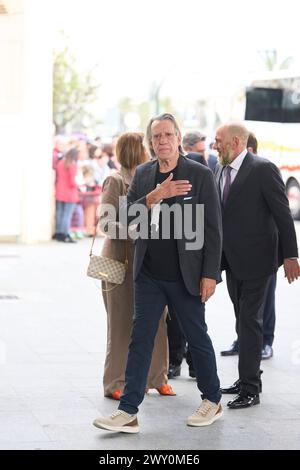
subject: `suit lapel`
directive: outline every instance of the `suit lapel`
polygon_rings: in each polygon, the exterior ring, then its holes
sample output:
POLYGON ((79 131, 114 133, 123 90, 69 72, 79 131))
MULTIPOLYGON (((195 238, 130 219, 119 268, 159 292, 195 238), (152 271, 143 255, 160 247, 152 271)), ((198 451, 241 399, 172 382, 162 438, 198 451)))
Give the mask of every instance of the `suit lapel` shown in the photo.
POLYGON ((158 161, 154 159, 151 166, 149 166, 149 169, 147 173, 145 173, 145 177, 143 183, 143 192, 145 195, 152 191, 155 187, 156 176, 158 161))
MULTIPOLYGON (((191 176, 188 171, 186 163, 186 157, 180 155, 178 160, 177 173, 177 180, 190 180, 191 178, 191 176)), ((183 196, 176 196, 176 203, 178 203, 182 204, 183 198, 183 196)))
MULTIPOLYGON (((143 191, 145 195, 152 191, 155 187, 156 176, 158 163, 157 160, 152 162, 153 164, 149 167, 149 171, 145 175, 145 179, 143 182, 144 189, 143 191)), ((177 180, 190 180, 191 176, 188 171, 186 163, 186 157, 180 155, 178 160, 177 171, 177 180)), ((183 196, 176 196, 176 202, 182 203, 183 196)))
POLYGON ((242 189, 247 178, 252 169, 252 165, 253 159, 254 157, 249 153, 247 153, 239 170, 236 177, 231 185, 227 200, 226 202, 225 209, 226 210, 231 203, 235 200, 239 193, 242 189))
POLYGON ((221 179, 223 168, 223 166, 219 164, 217 164, 215 176, 217 185, 218 192, 220 200, 221 202, 221 179))
MULTIPOLYGON (((186 165, 187 158, 181 155, 180 155, 178 160, 177 171, 177 180, 187 180, 191 181, 191 174, 187 164, 186 165)), ((183 229, 183 237, 178 237, 177 241, 178 253, 182 253, 186 251, 185 246, 184 220, 181 216, 179 220, 176 216, 175 219, 175 232, 180 233, 183 229)), ((176 196, 175 200, 176 204, 180 204, 181 208, 181 214, 184 218, 184 197, 186 197, 182 195, 180 196, 176 196)))

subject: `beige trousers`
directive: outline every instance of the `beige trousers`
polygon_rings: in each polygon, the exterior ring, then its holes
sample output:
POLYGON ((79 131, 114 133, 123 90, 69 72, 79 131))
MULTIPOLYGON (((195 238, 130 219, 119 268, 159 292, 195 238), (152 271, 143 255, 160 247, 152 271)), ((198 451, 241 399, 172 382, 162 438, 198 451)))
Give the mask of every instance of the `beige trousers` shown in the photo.
MULTIPOLYGON (((132 272, 128 272, 124 283, 109 292, 103 291, 103 297, 107 313, 107 346, 103 380, 105 396, 110 396, 112 392, 124 389, 125 376, 125 372, 133 318, 133 289, 132 272)), ((168 363, 168 346, 166 320, 166 309, 161 318, 155 341, 151 364, 149 371, 147 383, 147 388, 157 388, 167 383, 168 363)), ((103 289, 108 289, 113 285, 107 284, 103 284, 103 289)))

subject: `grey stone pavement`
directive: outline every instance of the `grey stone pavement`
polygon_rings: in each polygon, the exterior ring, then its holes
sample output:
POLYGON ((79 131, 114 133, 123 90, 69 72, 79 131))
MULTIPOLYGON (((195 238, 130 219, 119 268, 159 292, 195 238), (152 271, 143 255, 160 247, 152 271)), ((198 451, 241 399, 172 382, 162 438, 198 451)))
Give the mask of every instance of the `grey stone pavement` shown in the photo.
MULTIPOLYGON (((139 417, 141 432, 136 435, 117 434, 98 430, 91 425, 95 417, 115 411, 117 402, 103 397, 102 378, 106 336, 106 316, 99 287, 96 282, 86 277, 90 240, 84 240, 75 245, 68 245, 51 242, 34 246, 0 245, 0 449, 94 449, 99 450, 121 449, 155 449, 159 450, 194 449, 300 449, 300 280, 289 287, 281 269, 278 276, 276 340, 274 346, 275 355, 272 359, 263 363, 263 392, 260 405, 246 410, 226 410, 226 395, 222 400, 225 409, 223 418, 207 428, 192 428, 185 425, 186 418, 201 403, 194 379, 189 379, 185 363, 181 377, 172 381, 177 397, 162 397, 154 390, 146 397, 140 409, 139 417), (17 296, 19 299, 3 299, 5 295, 17 296)), ((216 352, 221 384, 231 384, 237 377, 237 358, 220 358, 220 350, 230 344, 234 338, 234 317, 224 281, 207 305, 207 321, 216 352)), ((296 223, 297 231, 300 237, 300 223, 296 223)))

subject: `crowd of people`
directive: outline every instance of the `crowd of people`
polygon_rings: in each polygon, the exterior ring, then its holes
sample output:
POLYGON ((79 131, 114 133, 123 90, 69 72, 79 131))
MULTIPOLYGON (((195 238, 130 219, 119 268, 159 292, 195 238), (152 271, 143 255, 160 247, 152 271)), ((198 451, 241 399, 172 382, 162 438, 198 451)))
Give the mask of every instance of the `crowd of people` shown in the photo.
MULTIPOLYGON (((116 147, 118 139, 118 135, 113 136, 110 143, 103 143, 100 136, 90 141, 85 135, 66 136, 56 135, 53 140, 53 169, 55 173, 55 189, 56 213, 53 239, 60 242, 73 243, 85 237, 92 237, 95 233, 98 218, 97 213, 100 204, 103 184, 107 177, 119 171, 121 167, 116 154, 116 147)), ((199 132, 190 132, 185 135, 185 148, 191 158, 209 166, 213 171, 217 160, 214 154, 206 150, 205 135, 199 132)))
POLYGON ((60 242, 71 243, 76 243, 77 239, 94 236, 97 222, 97 210, 101 198, 102 186, 106 178, 111 174, 118 171, 120 167, 115 155, 116 137, 112 140, 111 144, 101 144, 101 137, 96 137, 93 143, 82 137, 74 137, 68 138, 61 136, 55 136, 53 152, 53 168, 55 172, 55 189, 56 211, 54 239, 60 242))

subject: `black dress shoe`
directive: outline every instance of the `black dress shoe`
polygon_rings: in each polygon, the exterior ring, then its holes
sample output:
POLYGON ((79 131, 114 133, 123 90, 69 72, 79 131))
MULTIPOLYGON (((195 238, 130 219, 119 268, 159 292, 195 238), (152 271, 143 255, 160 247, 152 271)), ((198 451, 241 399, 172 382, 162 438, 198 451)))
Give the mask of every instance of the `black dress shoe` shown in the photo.
POLYGON ((224 350, 220 352, 221 356, 229 356, 238 355, 239 351, 239 345, 237 340, 235 340, 232 344, 230 348, 228 350, 224 350))
MULTIPOLYGON (((240 394, 241 388, 241 382, 239 378, 238 380, 233 383, 234 384, 228 387, 222 388, 221 389, 221 393, 224 394, 240 394)), ((259 389, 259 393, 263 392, 262 391, 262 384, 260 379, 259 389)), ((260 376, 263 372, 264 371, 260 371, 260 376)))
POLYGON ((234 384, 228 387, 222 388, 221 389, 221 393, 224 394, 239 394, 240 392, 240 379, 238 379, 238 380, 234 382, 234 384))
POLYGON ((252 394, 240 393, 232 400, 227 403, 227 406, 231 409, 241 409, 250 407, 256 405, 260 403, 260 399, 258 394, 252 394))
POLYGON ((181 365, 175 365, 171 364, 169 365, 168 378, 171 379, 172 379, 181 375, 181 365))
POLYGON ((273 355, 273 350, 272 346, 266 344, 262 350, 261 357, 262 360, 266 360, 271 358, 273 355))
POLYGON ((189 369, 189 376, 192 378, 196 378, 196 374, 194 370, 194 368, 193 370, 190 366, 189 369))

